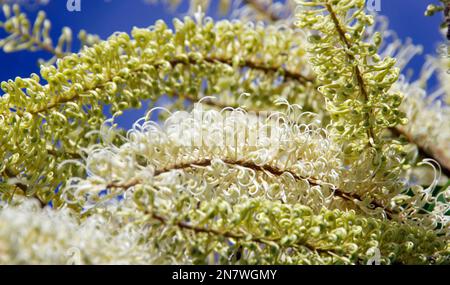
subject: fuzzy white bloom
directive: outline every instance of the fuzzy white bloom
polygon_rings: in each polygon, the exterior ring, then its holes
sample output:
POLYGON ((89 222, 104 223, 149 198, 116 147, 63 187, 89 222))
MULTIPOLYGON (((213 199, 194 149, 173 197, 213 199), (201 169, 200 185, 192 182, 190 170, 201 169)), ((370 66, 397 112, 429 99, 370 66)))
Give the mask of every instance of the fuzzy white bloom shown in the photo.
POLYGON ((408 93, 403 104, 403 109, 407 114, 410 121, 406 127, 407 130, 415 136, 415 141, 424 141, 426 142, 425 146, 433 145, 438 147, 443 150, 445 156, 450 157, 450 128, 449 124, 450 120, 450 110, 449 106, 444 104, 439 100, 434 100, 433 96, 427 96, 426 91, 416 85, 406 83, 401 87, 408 93))
MULTIPOLYGON (((144 118, 138 121, 128 133, 124 144, 119 147, 111 145, 105 147, 95 146, 89 149, 85 165, 90 177, 86 180, 74 178, 68 184, 65 191, 66 197, 70 203, 88 198, 87 208, 101 201, 104 189, 116 189, 103 198, 114 197, 138 185, 165 189, 174 185, 200 198, 222 195, 235 202, 240 198, 262 196, 272 200, 280 200, 292 203, 300 202, 308 204, 314 209, 319 210, 333 202, 333 194, 340 186, 339 174, 342 169, 342 163, 339 158, 340 147, 329 138, 327 130, 317 127, 315 123, 293 124, 286 114, 280 113, 254 114, 248 113, 241 109, 229 109, 220 111, 204 110, 201 104, 197 104, 192 112, 177 112, 169 116, 163 126, 144 118)), ((302 117, 313 116, 303 112, 302 117)))
POLYGON ((117 217, 110 217, 99 215, 92 216, 81 221, 68 209, 55 211, 49 208, 41 209, 37 203, 27 200, 23 204, 15 206, 11 205, 5 206, 0 212, 0 264, 146 264, 151 263, 156 259, 146 244, 140 244, 139 240, 145 231, 131 225, 125 225, 120 222, 120 211, 115 211, 117 217))
POLYGON ((420 79, 412 83, 408 83, 404 76, 396 83, 395 88, 406 95, 401 106, 401 110, 406 113, 409 122, 404 126, 396 128, 405 135, 409 142, 413 143, 418 146, 425 156, 436 158, 442 167, 450 170, 450 106, 444 103, 442 99, 446 96, 446 87, 442 86, 431 94, 428 94, 424 86, 431 76, 437 72, 434 59, 430 57, 425 66, 420 79))
POLYGON ((439 80, 439 87, 438 92, 434 95, 441 96, 447 104, 450 104, 450 44, 441 44, 438 49, 438 53, 437 57, 428 57, 426 63, 424 67, 426 75, 436 74, 436 75, 439 80))
MULTIPOLYGON (((418 80, 410 82, 411 70, 404 70, 412 58, 423 51, 422 46, 414 45, 409 38, 403 43, 394 31, 388 29, 388 19, 382 16, 376 16, 376 25, 369 27, 367 34, 371 35, 378 31, 383 37, 383 43, 380 56, 385 57, 392 57, 396 59, 396 65, 403 73, 392 89, 405 95, 401 107, 401 111, 405 112, 409 122, 404 126, 396 126, 397 131, 404 135, 412 145, 416 145, 425 157, 434 157, 446 169, 450 168, 450 119, 450 110, 448 105, 450 96, 450 62, 448 58, 448 46, 443 44, 438 47, 438 57, 427 56, 418 80), (428 83, 434 75, 440 82, 439 88, 435 89, 428 83), (447 104, 443 103, 447 100, 447 104)), ((433 183, 433 175, 428 171, 421 169, 422 182, 429 185, 433 183)))

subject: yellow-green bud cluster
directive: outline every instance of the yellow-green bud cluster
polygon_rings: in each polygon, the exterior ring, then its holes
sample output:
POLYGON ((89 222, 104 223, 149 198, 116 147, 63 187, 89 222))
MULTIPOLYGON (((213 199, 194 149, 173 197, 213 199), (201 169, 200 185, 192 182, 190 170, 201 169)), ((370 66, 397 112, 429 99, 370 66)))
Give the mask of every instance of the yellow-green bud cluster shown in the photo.
POLYGON ((11 195, 18 184, 7 180, 13 177, 20 179, 21 185, 27 186, 27 196, 37 192, 42 200, 47 201, 53 196, 54 189, 73 175, 80 175, 80 170, 75 166, 57 168, 63 160, 80 158, 83 148, 98 140, 97 131, 105 120, 103 107, 110 104, 112 113, 116 115, 128 108, 139 108, 144 99, 156 100, 164 95, 177 96, 183 99, 197 100, 203 96, 220 95, 222 104, 236 104, 241 96, 235 96, 247 92, 260 95, 247 97, 241 104, 252 104, 258 107, 271 104, 274 98, 285 97, 291 99, 311 85, 307 79, 309 70, 305 65, 305 52, 301 46, 302 39, 292 30, 248 23, 223 21, 214 23, 210 18, 198 23, 188 17, 184 21, 174 20, 175 32, 168 28, 164 22, 159 21, 149 29, 133 29, 133 38, 124 33, 117 33, 105 41, 85 49, 78 54, 71 54, 57 61, 57 65, 41 66, 41 76, 34 74, 29 78, 17 78, 1 84, 5 94, 0 97, 0 152, 2 156, 0 167, 2 175, 1 192, 11 195), (298 80, 303 80, 303 84, 298 84, 298 80))

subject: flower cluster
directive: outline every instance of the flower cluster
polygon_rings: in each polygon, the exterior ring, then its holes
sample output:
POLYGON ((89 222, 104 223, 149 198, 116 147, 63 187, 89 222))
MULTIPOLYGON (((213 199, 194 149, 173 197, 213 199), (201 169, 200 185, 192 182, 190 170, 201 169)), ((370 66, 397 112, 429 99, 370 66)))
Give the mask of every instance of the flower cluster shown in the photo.
MULTIPOLYGON (((146 185, 150 187, 167 188, 177 184, 196 197, 210 199, 218 195, 227 197, 231 201, 238 201, 247 197, 264 197, 271 200, 281 200, 287 202, 300 202, 310 205, 317 210, 331 203, 344 199, 342 191, 338 189, 341 163, 337 156, 340 148, 327 138, 327 131, 316 126, 312 123, 299 125, 291 123, 283 112, 276 115, 249 114, 240 109, 231 109, 219 111, 205 109, 198 103, 191 113, 181 111, 170 115, 162 127, 144 118, 136 123, 133 129, 128 132, 123 144, 119 148, 112 144, 107 147, 94 146, 87 151, 86 170, 90 176, 88 180, 71 178, 63 195, 68 203, 80 203, 84 209, 122 194, 137 185, 146 185), (104 189, 113 190, 105 193, 104 189)), ((110 137, 109 130, 105 128, 104 137, 110 137)))
POLYGON ((67 168, 57 168, 58 164, 68 159, 78 159, 83 155, 81 150, 97 140, 96 132, 105 120, 102 104, 111 106, 111 113, 117 116, 123 109, 140 107, 144 99, 155 101, 162 96, 166 95, 195 101, 203 96, 220 95, 218 104, 225 106, 235 104, 263 107, 271 104, 275 98, 284 97, 291 101, 300 93, 306 94, 298 97, 300 103, 308 98, 306 90, 313 88, 309 76, 310 71, 305 62, 304 51, 301 44, 303 40, 292 30, 240 22, 223 21, 215 23, 210 19, 200 19, 199 24, 189 17, 183 21, 174 20, 175 33, 161 20, 149 29, 134 29, 131 38, 126 34, 118 33, 90 48, 83 49, 80 53, 66 56, 53 65, 41 67, 41 76, 34 74, 29 78, 19 78, 1 83, 5 94, 0 97, 0 147, 3 162, 0 168, 3 179, 0 192, 12 194, 18 183, 8 182, 10 178, 20 179, 20 185, 27 186, 26 196, 36 192, 44 202, 50 200, 55 188, 72 176, 79 174, 81 170, 73 165, 67 168), (259 96, 242 97, 233 95, 245 92, 259 96), (42 79, 48 84, 41 84, 42 79))
POLYGON ((56 211, 49 208, 41 209, 37 202, 28 200, 18 205, 11 204, 4 207, 0 212, 0 264, 72 264, 76 265, 89 264, 147 264, 157 261, 157 253, 149 245, 142 242, 142 236, 147 233, 145 229, 134 226, 125 219, 103 215, 92 216, 82 221, 67 209, 56 211))
POLYGON ((309 40, 310 44, 311 62, 321 84, 320 91, 327 99, 327 109, 330 113, 333 124, 342 141, 351 142, 343 152, 358 154, 368 146, 377 147, 381 142, 381 134, 384 129, 406 123, 406 119, 398 109, 402 101, 402 94, 390 92, 391 87, 398 79, 399 71, 395 66, 395 60, 387 57, 383 59, 378 55, 377 51, 382 39, 381 34, 375 34, 371 43, 364 40, 366 26, 374 24, 373 16, 364 14, 365 1, 349 1, 299 1, 304 10, 298 13, 299 25, 318 32, 310 35, 309 40))
MULTIPOLYGON (((88 152, 85 164, 89 175, 86 179, 72 178, 62 192, 67 205, 76 205, 86 215, 105 212, 104 208, 119 197, 125 200, 122 211, 143 213, 148 219, 144 222, 164 229, 152 243, 165 255, 175 251, 179 253, 176 259, 187 255, 192 263, 284 263, 307 264, 366 263, 377 249, 381 251, 384 263, 407 263, 448 262, 446 236, 448 222, 442 213, 449 211, 448 202, 432 201, 429 189, 416 189, 413 196, 396 196, 391 202, 395 207, 375 209, 362 197, 343 188, 340 180, 346 171, 339 157, 339 146, 335 144, 326 131, 311 124, 302 126, 276 123, 285 117, 258 118, 241 110, 205 111, 198 105, 191 113, 179 112, 172 114, 162 126, 144 118, 136 123, 119 148, 111 144, 93 146, 88 152), (435 209, 428 209, 428 215, 419 213, 429 201, 435 209), (278 128, 277 137, 271 138, 265 131, 278 128), (246 258, 235 260, 237 251, 246 258), (330 222, 327 217, 334 217, 340 221, 330 222), (437 223, 441 223, 440 230, 436 230, 437 223), (350 234, 356 230, 358 235, 350 234), (220 257, 218 262, 213 256, 220 257)), ((443 189, 439 199, 447 199, 449 190, 443 189)))
MULTIPOLYGON (((4 6, 6 21, 0 23, 9 35, 0 44, 7 51, 45 49, 55 56, 55 64, 49 62, 41 66, 40 74, 3 82, 0 105, 0 263, 13 264, 317 264, 367 264, 375 261, 385 264, 450 264, 450 183, 442 182, 442 173, 448 175, 449 107, 435 100, 445 93, 445 84, 431 97, 427 97, 424 84, 437 65, 431 63, 417 82, 410 83, 400 73, 412 56, 422 50, 408 42, 403 45, 387 28, 386 21, 364 14, 364 0, 323 0, 299 1, 298 20, 304 30, 293 27, 293 2, 249 1, 242 2, 237 14, 240 19, 265 20, 260 22, 241 20, 215 22, 198 11, 193 16, 174 20, 173 30, 160 20, 147 29, 134 28, 131 34, 116 33, 103 42, 86 34, 87 43, 79 53, 70 53, 71 32, 66 30, 55 48, 49 36, 50 23, 41 12, 33 26, 17 6, 4 6), (117 128, 116 118, 129 108, 139 108, 147 100, 151 106, 166 95, 173 103, 166 108, 153 108, 128 131, 117 128), (155 121, 156 110, 166 112, 155 121)), ((191 6, 209 7, 210 1, 191 0, 191 6)), ((239 1, 220 1, 225 12, 239 1)))

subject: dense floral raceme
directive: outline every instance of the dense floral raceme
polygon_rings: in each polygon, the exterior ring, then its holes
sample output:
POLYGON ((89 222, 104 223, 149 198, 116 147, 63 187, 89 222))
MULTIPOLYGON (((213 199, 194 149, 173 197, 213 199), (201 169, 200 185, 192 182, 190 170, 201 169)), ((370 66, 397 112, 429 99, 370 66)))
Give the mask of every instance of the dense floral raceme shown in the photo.
MULTIPOLYGON (((433 228, 440 222, 446 228, 448 223, 444 215, 449 209, 448 205, 432 196, 431 189, 415 186, 416 195, 409 197, 402 193, 373 199, 367 189, 373 185, 371 181, 362 179, 361 174, 353 169, 348 169, 340 157, 340 146, 335 143, 326 130, 315 126, 320 124, 312 114, 298 112, 294 106, 288 106, 289 111, 276 113, 272 112, 253 114, 240 109, 206 110, 199 103, 191 113, 177 112, 170 116, 162 127, 144 118, 129 131, 121 147, 116 147, 112 144, 105 148, 91 147, 86 162, 86 169, 91 178, 87 181, 76 178, 70 179, 64 194, 66 202, 85 209, 123 193, 129 187, 148 184, 166 188, 174 184, 185 186, 188 192, 195 196, 209 199, 223 194, 231 201, 262 196, 270 200, 304 203, 316 211, 324 207, 352 209, 370 216, 387 216, 391 219, 417 223, 433 228), (300 125, 292 123, 292 117, 310 116, 313 123, 300 125), (419 214, 425 203, 432 203, 436 206, 432 211, 419 214), (113 190, 106 196, 105 189, 113 190)), ((117 133, 107 125, 101 130, 106 142, 117 133)), ((440 197, 448 196, 448 191, 442 191, 440 197)))
POLYGON ((155 252, 140 240, 146 232, 140 228, 125 224, 126 220, 113 217, 95 215, 81 222, 67 209, 56 212, 49 208, 41 209, 37 201, 26 201, 17 206, 9 205, 4 207, 0 213, 0 264, 74 264, 78 265, 85 264, 145 264, 152 263, 156 258, 155 252))
POLYGON ((388 57, 383 59, 376 53, 382 39, 380 34, 375 34, 372 42, 364 41, 365 27, 374 23, 373 16, 364 14, 365 1, 311 1, 301 3, 300 7, 304 7, 304 11, 299 12, 298 16, 300 25, 320 33, 309 36, 311 61, 318 75, 318 79, 321 84, 320 91, 327 99, 327 108, 330 113, 335 128, 341 136, 343 141, 352 142, 348 151, 358 153, 369 145, 379 151, 380 137, 383 129, 406 123, 404 116, 399 112, 398 108, 402 101, 402 94, 389 92, 392 86, 398 78, 399 70, 395 68, 395 60, 388 57), (355 9, 353 14, 348 15, 348 7, 355 9), (327 10, 327 14, 323 14, 323 10, 327 10), (337 4, 332 6, 332 2, 337 4))
POLYGON ((323 210, 316 214, 308 207, 301 204, 285 204, 259 198, 232 204, 219 198, 201 202, 182 193, 174 187, 163 192, 172 192, 170 196, 158 197, 161 191, 154 189, 136 189, 132 197, 120 207, 110 206, 115 216, 110 213, 96 214, 79 223, 68 210, 55 211, 48 209, 40 209, 37 203, 27 202, 19 206, 4 208, 0 214, 0 262, 11 264, 168 264, 176 263, 195 264, 215 263, 228 264, 362 264, 374 262, 373 257, 380 253, 381 257, 377 262, 384 264, 448 263, 448 243, 441 237, 435 236, 433 232, 419 228, 371 218, 362 218, 353 211, 323 210))
POLYGON ((425 69, 421 79, 412 83, 406 82, 404 79, 397 82, 395 88, 406 95, 400 109, 405 112, 409 120, 405 126, 399 126, 393 131, 399 133, 404 134, 408 142, 414 142, 420 145, 419 151, 421 155, 432 157, 440 164, 441 171, 445 176, 450 176, 450 131, 449 127, 450 115, 450 106, 443 102, 449 89, 444 82, 439 89, 429 95, 421 86, 426 77, 430 76, 435 72, 444 79, 445 75, 435 66, 437 59, 430 59, 428 63, 424 66, 425 69))
MULTIPOLYGON (((1 83, 0 103, 0 264, 398 264, 450 264, 450 181, 449 109, 444 102, 450 92, 446 79, 446 58, 429 58, 416 82, 401 74, 411 58, 423 50, 409 41, 403 42, 388 28, 386 19, 366 14, 364 0, 274 1, 270 0, 218 1, 219 8, 235 20, 214 21, 203 13, 215 5, 209 0, 189 0, 189 17, 173 20, 173 28, 160 20, 146 29, 134 28, 130 35, 117 32, 104 41, 83 31, 80 37, 82 49, 72 54, 72 31, 66 27, 55 45, 50 36, 50 22, 41 11, 33 24, 18 5, 4 5, 0 27, 8 35, 0 43, 5 52, 45 50, 53 57, 41 62, 40 73, 1 83), (128 109, 141 108, 148 103, 148 112, 127 131, 118 127, 116 118, 128 109), (428 94, 428 85, 434 75, 442 82, 433 94, 428 94), (160 101, 169 101, 166 107, 156 107, 160 101)), ((178 7, 184 1, 154 0, 178 7)))
MULTIPOLYGON (((276 127, 277 121, 272 118, 257 118, 240 110, 228 112, 202 111, 198 104, 192 113, 178 112, 170 116, 162 127, 144 119, 131 130, 120 148, 99 145, 87 150, 86 168, 89 175, 87 179, 73 178, 62 192, 68 204, 81 203, 87 221, 98 216, 132 217, 137 228, 148 228, 147 243, 156 248, 161 256, 153 262, 166 263, 164 256, 186 263, 284 264, 366 264, 379 250, 382 263, 408 263, 447 262, 447 238, 427 228, 395 222, 388 219, 370 217, 357 207, 351 211, 349 205, 338 201, 344 199, 357 200, 335 188, 331 183, 339 184, 333 177, 340 163, 333 155, 335 147, 327 138, 325 130, 315 129, 313 125, 303 127, 303 131, 293 126, 279 127, 278 141, 270 138, 267 129, 276 127), (234 143, 220 145, 228 139, 234 143), (311 178, 318 176, 321 180, 311 178)), ((104 136, 108 137, 108 129, 104 129, 104 136)))
MULTIPOLYGON (((308 77, 310 72, 306 66, 303 49, 301 43, 303 39, 291 30, 244 23, 223 21, 215 24, 208 18, 197 23, 189 17, 184 22, 175 19, 175 33, 161 21, 149 29, 133 29, 133 40, 127 34, 119 33, 91 48, 84 49, 81 53, 67 56, 57 62, 57 66, 41 66, 41 78, 34 74, 29 78, 17 78, 3 83, 2 88, 6 93, 0 99, 1 150, 4 161, 0 169, 5 182, 9 178, 19 176, 21 185, 27 185, 27 195, 35 193, 44 201, 51 199, 53 189, 79 170, 76 166, 57 169, 57 165, 67 159, 79 159, 80 149, 96 141, 96 135, 92 131, 98 130, 105 119, 102 111, 104 107, 97 103, 110 104, 113 115, 129 107, 140 107, 144 99, 156 100, 163 95, 178 96, 182 99, 196 100, 203 96, 221 94, 221 105, 235 104, 263 106, 270 104, 277 97, 293 97, 300 93, 306 94, 297 98, 299 102, 307 98, 305 89, 311 88, 308 77), (240 96, 244 91, 259 95, 258 99, 251 97, 240 96), (40 80, 45 80, 48 84, 41 84, 40 80)), ((2 183, 2 192, 10 193, 14 187, 2 183)))
POLYGON ((391 88, 398 78, 399 70, 395 66, 395 60, 388 57, 383 59, 376 53, 383 37, 376 32, 372 43, 365 41, 365 29, 374 23, 374 17, 364 14, 365 1, 299 1, 300 5, 298 10, 299 26, 311 29, 309 40, 310 61, 316 72, 320 86, 319 91, 326 99, 326 107, 330 115, 333 133, 343 145, 342 149, 344 162, 348 164, 349 172, 342 175, 354 192, 359 190, 377 199, 401 193, 405 188, 400 181, 396 181, 400 176, 404 162, 404 151, 402 146, 397 140, 387 140, 384 134, 385 129, 406 123, 405 116, 398 109, 402 101, 402 94, 391 92, 391 88), (350 7, 353 13, 347 13, 350 7), (356 177, 345 177, 350 174, 356 177), (347 37, 351 33, 353 37, 347 37))
MULTIPOLYGON (((302 202, 317 210, 334 201, 333 195, 342 200, 345 194, 338 189, 341 163, 338 157, 339 147, 327 138, 327 131, 312 124, 294 125, 288 121, 285 114, 248 114, 241 109, 217 111, 213 110, 204 111, 201 104, 197 104, 192 112, 177 112, 170 116, 162 127, 151 121, 142 120, 141 124, 136 123, 134 129, 130 130, 123 144, 119 148, 112 145, 106 148, 95 146, 88 150, 89 155, 86 160, 86 170, 91 176, 87 182, 74 177, 69 182, 64 194, 68 203, 84 201, 97 204, 99 199, 109 199, 123 193, 124 188, 119 185, 157 185, 161 188, 170 187, 174 184, 179 185, 195 196, 209 199, 218 195, 227 197, 231 201, 238 201, 247 197, 264 197, 271 200, 281 200, 285 202, 302 202), (113 190, 107 195, 103 195, 106 188, 113 190)), ((104 130, 104 136, 109 137, 109 131, 104 130)), ((312 114, 298 114, 305 116, 312 114)))

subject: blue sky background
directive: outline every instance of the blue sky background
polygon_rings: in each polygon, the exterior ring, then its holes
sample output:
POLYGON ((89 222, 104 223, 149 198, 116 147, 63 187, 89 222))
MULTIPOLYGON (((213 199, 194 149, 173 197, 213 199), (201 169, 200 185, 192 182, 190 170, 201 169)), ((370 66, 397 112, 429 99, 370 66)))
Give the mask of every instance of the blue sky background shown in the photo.
MULTIPOLYGON (((67 26, 71 27, 75 36, 81 28, 98 35, 105 39, 115 31, 130 32, 133 26, 144 27, 152 25, 156 20, 161 19, 169 22, 178 15, 171 13, 160 4, 156 5, 150 5, 142 0, 82 0, 82 12, 69 12, 66 8, 66 0, 50 0, 49 4, 39 8, 46 11, 48 17, 52 23, 52 34, 55 41, 59 35, 62 27, 67 26)), ((438 28, 442 19, 441 15, 425 18, 424 13, 428 4, 439 2, 435 0, 381 0, 381 14, 388 17, 390 22, 390 28, 396 31, 400 38, 412 38, 415 44, 421 44, 424 48, 424 53, 420 56, 416 57, 409 66, 417 73, 423 65, 425 54, 433 54, 442 38, 438 28)), ((37 58, 48 58, 48 54, 40 52, 33 53, 25 52, 6 54, 0 50, 0 81, 11 79, 17 76, 27 77, 34 72, 38 73, 37 58)), ((125 113, 117 122, 123 127, 129 128, 133 122, 144 114, 145 110, 133 110, 125 113)), ((36 14, 36 9, 27 11, 33 20, 36 14)), ((4 36, 4 32, 0 30, 0 37, 4 36)), ((181 7, 180 11, 186 10, 181 7)))

